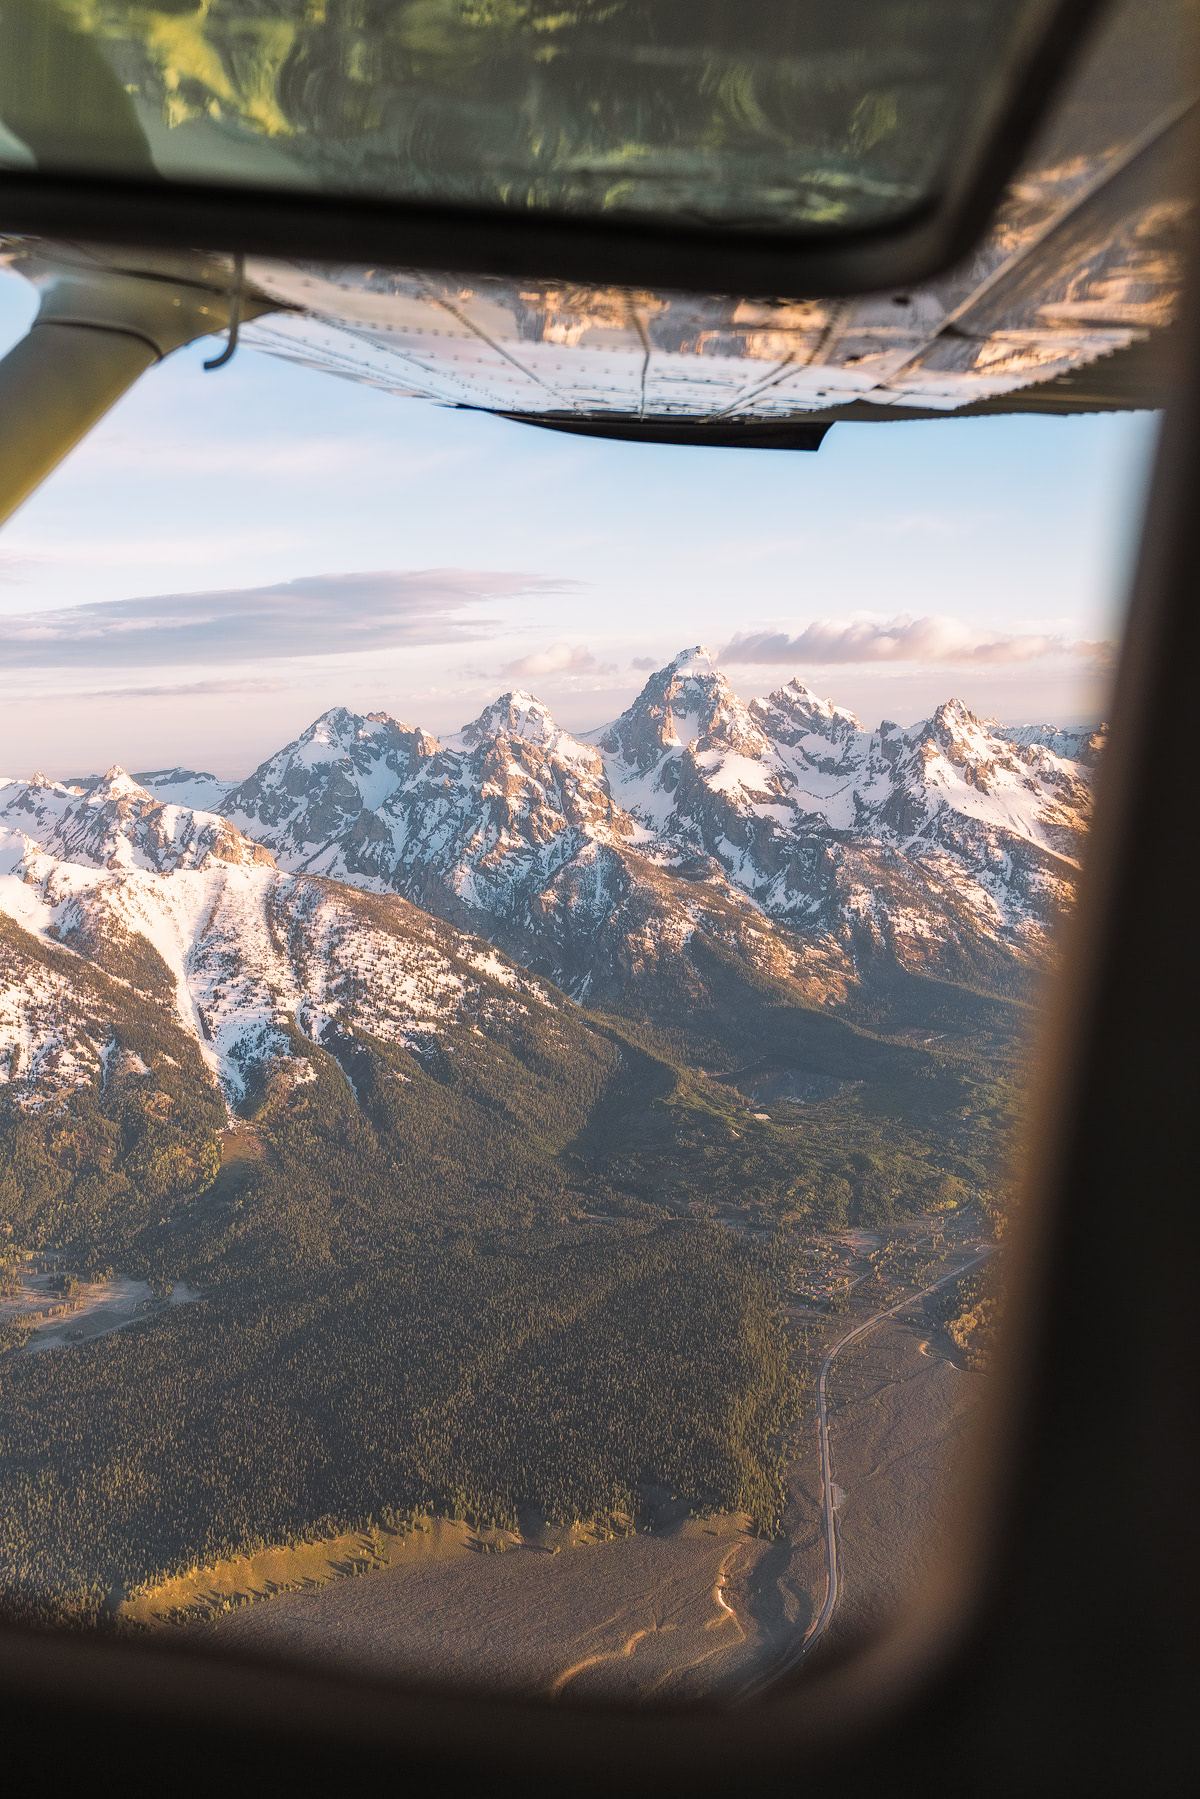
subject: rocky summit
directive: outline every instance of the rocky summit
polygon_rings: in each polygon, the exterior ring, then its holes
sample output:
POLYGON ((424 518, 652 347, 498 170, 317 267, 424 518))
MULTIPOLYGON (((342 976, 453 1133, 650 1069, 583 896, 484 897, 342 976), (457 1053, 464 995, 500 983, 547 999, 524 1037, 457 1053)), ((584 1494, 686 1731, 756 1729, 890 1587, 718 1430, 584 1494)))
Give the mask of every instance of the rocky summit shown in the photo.
POLYGON ((696 646, 650 677, 634 704, 612 724, 574 738, 529 693, 505 693, 455 736, 442 739, 381 714, 328 713, 224 798, 220 807, 243 834, 268 847, 281 867, 404 895, 443 917, 502 942, 510 953, 575 990, 610 990, 640 958, 621 953, 620 941, 662 930, 673 944, 720 913, 720 933, 745 906, 780 927, 812 966, 854 978, 879 961, 946 973, 997 955, 1028 965, 1042 956, 1047 931, 1073 891, 1102 734, 1042 727, 1007 730, 950 699, 929 719, 907 729, 885 722, 873 731, 793 678, 763 700, 741 701, 708 652, 696 646))
MULTIPOLYGON (((674 1011, 710 998, 718 964, 782 981, 806 1002, 837 1006, 852 989, 899 972, 1012 990, 1043 962, 1050 926, 1072 897, 1104 733, 983 722, 953 698, 920 724, 871 729, 794 678, 763 699, 741 700, 707 651, 694 646, 655 673, 621 717, 581 738, 562 730, 534 695, 509 691, 446 739, 387 716, 332 709, 229 792, 211 776, 189 769, 0 784, 0 908, 17 924, 99 962, 168 1002, 231 1094, 242 1091, 250 1064, 286 1053, 289 1030, 316 1038, 368 1004, 387 1013, 387 1029, 420 1040, 446 1008, 479 1008, 478 981, 509 994, 532 977, 576 998, 674 1011)), ((46 1093, 102 1055, 102 1041, 69 1051, 54 997, 15 980, 0 1023, 0 1067, 46 1093)))

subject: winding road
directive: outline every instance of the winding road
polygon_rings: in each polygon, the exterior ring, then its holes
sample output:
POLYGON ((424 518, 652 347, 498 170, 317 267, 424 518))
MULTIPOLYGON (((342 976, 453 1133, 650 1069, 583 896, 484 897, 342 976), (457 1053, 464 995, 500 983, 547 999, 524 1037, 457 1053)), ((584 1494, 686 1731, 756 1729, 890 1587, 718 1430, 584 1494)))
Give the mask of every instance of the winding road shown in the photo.
POLYGON ((838 1545, 827 1406, 827 1382, 834 1361, 843 1350, 887 1320, 956 1281, 987 1259, 992 1250, 988 1246, 959 1266, 917 1292, 905 1295, 900 1301, 857 1324, 830 1347, 822 1363, 817 1388, 817 1400, 822 1472, 822 1513, 826 1563, 826 1587, 823 1602, 801 1641, 787 1648, 771 1668, 755 1675, 742 1689, 742 1698, 757 1697, 792 1671, 815 1646, 830 1625, 838 1600, 838 1545))

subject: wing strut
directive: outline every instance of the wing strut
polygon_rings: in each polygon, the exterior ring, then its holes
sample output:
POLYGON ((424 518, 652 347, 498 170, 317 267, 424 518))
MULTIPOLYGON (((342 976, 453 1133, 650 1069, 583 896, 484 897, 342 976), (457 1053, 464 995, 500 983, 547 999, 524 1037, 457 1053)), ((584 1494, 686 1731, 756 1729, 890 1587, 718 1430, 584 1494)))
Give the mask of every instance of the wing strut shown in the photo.
POLYGON ((18 259, 18 268, 41 289, 40 310, 28 334, 0 363, 0 524, 4 523, 147 369, 184 344, 228 328, 231 340, 219 364, 233 352, 238 321, 278 308, 278 303, 244 292, 239 278, 231 287, 228 267, 216 260, 178 256, 155 259, 158 266, 128 268, 70 251, 52 262, 34 248, 18 259))

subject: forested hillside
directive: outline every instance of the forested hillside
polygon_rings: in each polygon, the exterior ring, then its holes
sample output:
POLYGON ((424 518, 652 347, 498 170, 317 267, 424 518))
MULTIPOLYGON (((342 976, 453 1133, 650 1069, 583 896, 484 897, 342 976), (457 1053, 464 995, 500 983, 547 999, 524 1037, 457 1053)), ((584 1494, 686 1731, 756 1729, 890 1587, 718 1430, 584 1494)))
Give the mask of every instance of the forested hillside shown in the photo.
MULTIPOLYGON (((165 1290, 183 1280, 202 1297, 79 1347, 32 1355, 12 1332, 0 1368, 0 1500, 5 1588, 16 1611, 90 1607, 150 1576, 231 1550, 417 1507, 507 1519, 525 1502, 562 1519, 636 1509, 648 1482, 699 1506, 743 1508, 770 1532, 783 1502, 778 1445, 796 1402, 776 1303, 780 1228, 876 1221, 992 1187, 991 1136, 1004 1118, 1006 1090, 985 1074, 976 1031, 952 1050, 904 1042, 803 1006, 789 988, 730 958, 671 1022, 581 1011, 544 990, 511 1008, 511 988, 497 980, 492 1021, 485 1005, 419 1045, 332 1023, 315 1043, 298 1030, 251 1073, 231 1130, 215 1080, 162 999, 9 925, 3 938, 13 979, 69 974, 79 1004, 110 1036, 103 1064, 47 1109, 4 1108, 3 1213, 14 1248, 54 1247, 82 1272, 115 1265, 165 1290), (790 1069, 809 1099, 755 1116, 753 1068, 790 1069)), ((958 995, 970 1016, 986 1002, 958 995)))

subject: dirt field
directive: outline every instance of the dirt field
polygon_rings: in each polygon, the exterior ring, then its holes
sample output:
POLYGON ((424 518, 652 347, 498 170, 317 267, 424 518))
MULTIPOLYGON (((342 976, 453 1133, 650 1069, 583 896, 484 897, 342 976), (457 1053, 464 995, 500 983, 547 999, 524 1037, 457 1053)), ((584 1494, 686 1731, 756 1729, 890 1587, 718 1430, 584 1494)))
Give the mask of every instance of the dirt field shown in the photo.
POLYGON ((278 1552, 175 1583, 123 1608, 126 1617, 147 1623, 176 1607, 222 1606, 232 1599, 303 1581, 312 1584, 176 1626, 182 1638, 239 1649, 330 1660, 413 1679, 583 1696, 697 1698, 735 1680, 755 1663, 760 1638, 751 1603, 757 1568, 774 1547, 750 1536, 740 1516, 685 1521, 661 1533, 583 1542, 564 1532, 531 1533, 524 1541, 439 1520, 404 1539, 346 1538, 317 1550, 278 1552), (358 1578, 333 1578, 356 1560, 375 1567, 358 1578), (483 1546, 501 1541, 509 1546, 499 1553, 483 1546))
POLYGON ((188 1303, 200 1297, 200 1293, 177 1281, 168 1297, 155 1296, 149 1284, 117 1273, 99 1281, 79 1282, 70 1298, 63 1295, 54 1283, 71 1270, 60 1257, 50 1253, 28 1258, 20 1270, 20 1291, 0 1302, 0 1324, 14 1326, 26 1333, 24 1354, 34 1354, 87 1342, 146 1319, 174 1305, 188 1303))
POLYGON ((953 1489, 953 1474, 971 1418, 983 1392, 984 1376, 963 1371, 949 1359, 928 1325, 889 1320, 838 1359, 830 1386, 838 1408, 831 1426, 834 1478, 843 1495, 838 1508, 841 1596, 830 1631, 830 1646, 883 1621, 916 1592, 939 1551, 953 1489))

